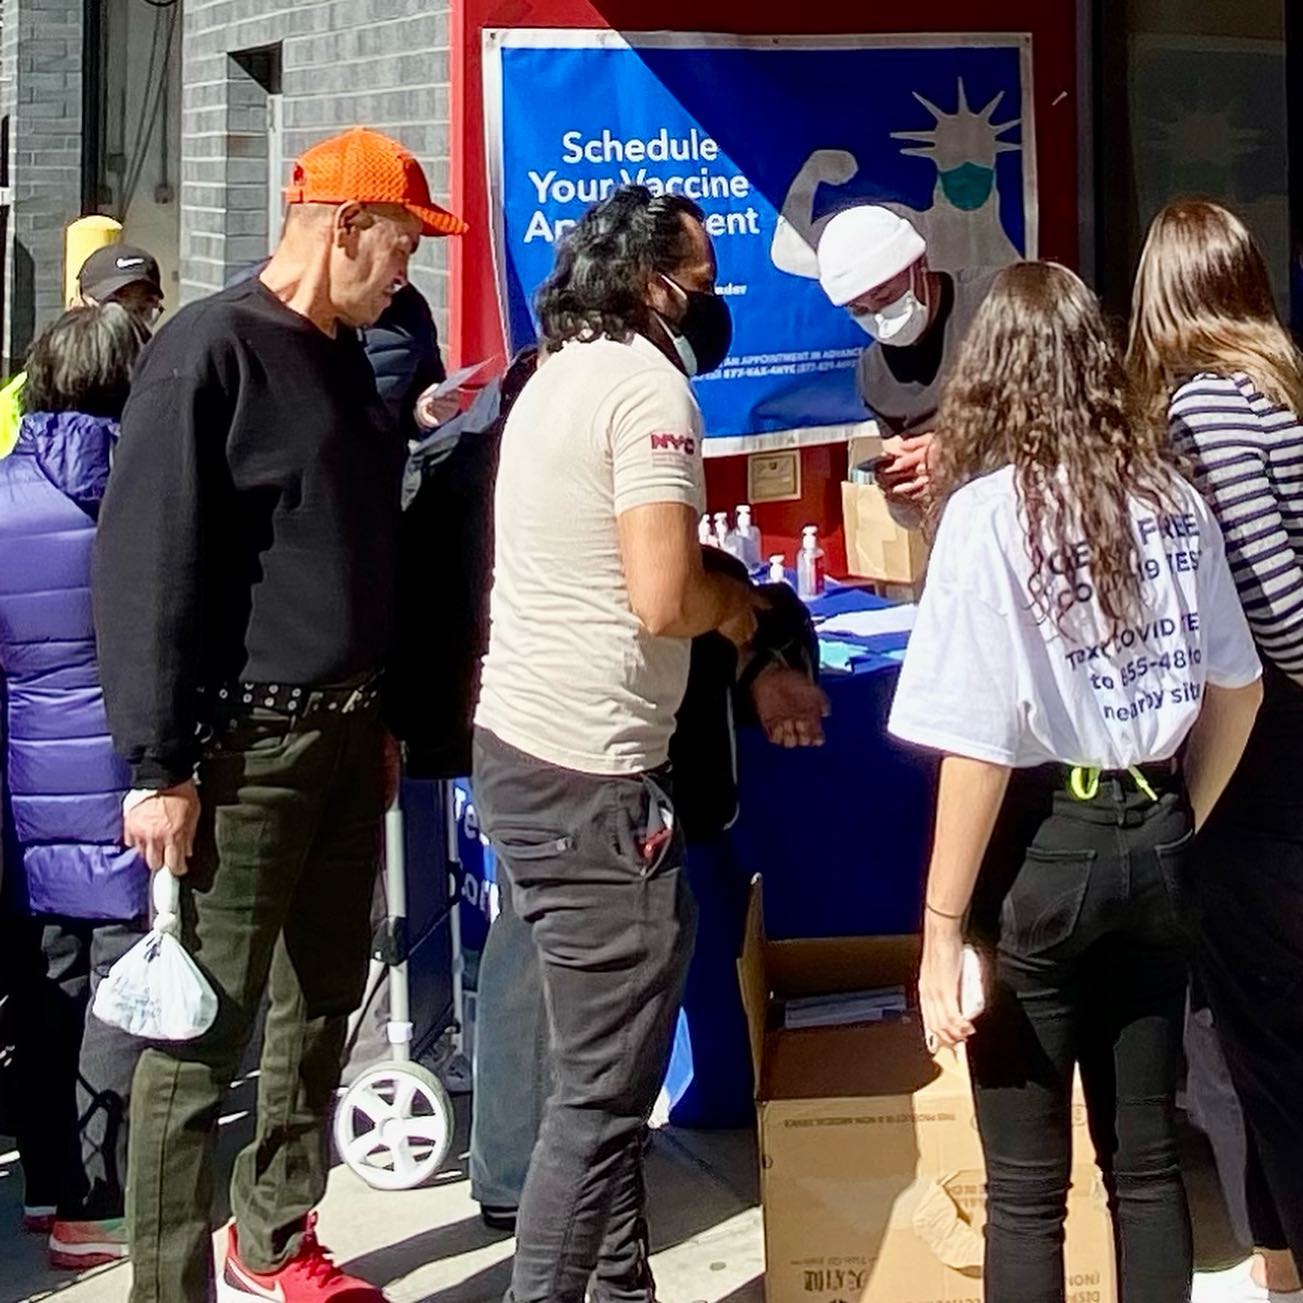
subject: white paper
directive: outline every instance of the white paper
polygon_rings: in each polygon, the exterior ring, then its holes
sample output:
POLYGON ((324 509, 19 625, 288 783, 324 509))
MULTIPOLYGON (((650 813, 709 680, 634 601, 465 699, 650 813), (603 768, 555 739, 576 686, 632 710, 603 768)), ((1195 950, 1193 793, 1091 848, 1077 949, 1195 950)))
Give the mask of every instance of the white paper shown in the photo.
POLYGON ((460 369, 452 373, 442 382, 426 390, 422 397, 432 399, 460 390, 466 383, 488 368, 494 359, 488 359, 460 369))
POLYGON ((845 612, 828 618, 817 625, 818 635, 833 637, 857 636, 862 637, 908 632, 914 627, 917 610, 916 604, 902 604, 874 610, 845 612))

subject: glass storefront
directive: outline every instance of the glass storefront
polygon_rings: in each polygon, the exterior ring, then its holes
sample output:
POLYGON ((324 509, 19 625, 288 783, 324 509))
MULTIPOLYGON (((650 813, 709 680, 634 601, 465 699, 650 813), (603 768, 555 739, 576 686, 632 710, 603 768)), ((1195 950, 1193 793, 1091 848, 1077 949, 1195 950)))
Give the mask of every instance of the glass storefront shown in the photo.
POLYGON ((1096 189, 1097 271, 1100 287, 1112 309, 1124 311, 1142 240, 1151 217, 1171 198, 1194 193, 1219 200, 1240 214, 1256 235, 1269 262, 1282 310, 1303 325, 1303 238, 1300 234, 1299 169, 1290 159, 1299 156, 1303 125, 1299 118, 1303 16, 1290 0, 1098 0, 1095 6, 1096 189))

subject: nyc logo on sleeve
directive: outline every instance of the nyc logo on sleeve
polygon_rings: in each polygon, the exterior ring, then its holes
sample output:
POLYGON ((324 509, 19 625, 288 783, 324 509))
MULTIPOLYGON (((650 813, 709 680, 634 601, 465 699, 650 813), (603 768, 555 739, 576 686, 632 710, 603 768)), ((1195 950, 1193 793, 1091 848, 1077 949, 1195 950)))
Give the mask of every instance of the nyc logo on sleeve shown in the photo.
POLYGON ((650 434, 650 446, 655 459, 659 460, 678 455, 692 458, 697 452, 698 442, 695 436, 664 432, 650 434))

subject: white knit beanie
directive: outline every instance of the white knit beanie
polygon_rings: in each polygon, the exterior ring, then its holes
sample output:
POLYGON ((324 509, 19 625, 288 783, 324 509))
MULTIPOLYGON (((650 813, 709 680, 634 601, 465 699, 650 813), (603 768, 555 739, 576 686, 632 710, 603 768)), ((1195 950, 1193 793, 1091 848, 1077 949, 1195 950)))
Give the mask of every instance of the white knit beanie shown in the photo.
POLYGON ((821 286, 833 304, 842 307, 884 284, 919 260, 926 252, 926 241, 911 223, 891 210, 877 205, 862 205, 839 212, 827 224, 819 241, 818 257, 821 286))

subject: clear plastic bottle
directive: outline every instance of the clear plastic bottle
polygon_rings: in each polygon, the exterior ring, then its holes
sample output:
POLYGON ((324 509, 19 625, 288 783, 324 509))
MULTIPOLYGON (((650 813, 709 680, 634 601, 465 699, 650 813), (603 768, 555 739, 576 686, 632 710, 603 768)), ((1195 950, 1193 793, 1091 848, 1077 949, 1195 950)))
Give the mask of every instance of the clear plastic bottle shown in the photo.
POLYGON ((737 518, 736 535, 739 547, 738 555, 750 571, 755 571, 762 563, 762 544, 759 529, 752 522, 751 508, 749 504, 740 504, 737 509, 737 518))
POLYGON ((822 594, 825 584, 823 559, 824 554, 818 543, 817 527, 812 525, 803 529, 802 547, 797 556, 797 593, 803 599, 811 599, 822 594))
POLYGON ((784 554, 774 554, 769 557, 768 583, 786 583, 787 579, 784 554))
POLYGON ((699 544, 703 546, 718 546, 709 514, 703 514, 699 522, 698 533, 699 544))
POLYGON ((719 546, 725 551, 734 556, 740 556, 737 537, 734 531, 729 527, 728 516, 726 512, 716 512, 714 516, 714 530, 719 546))

